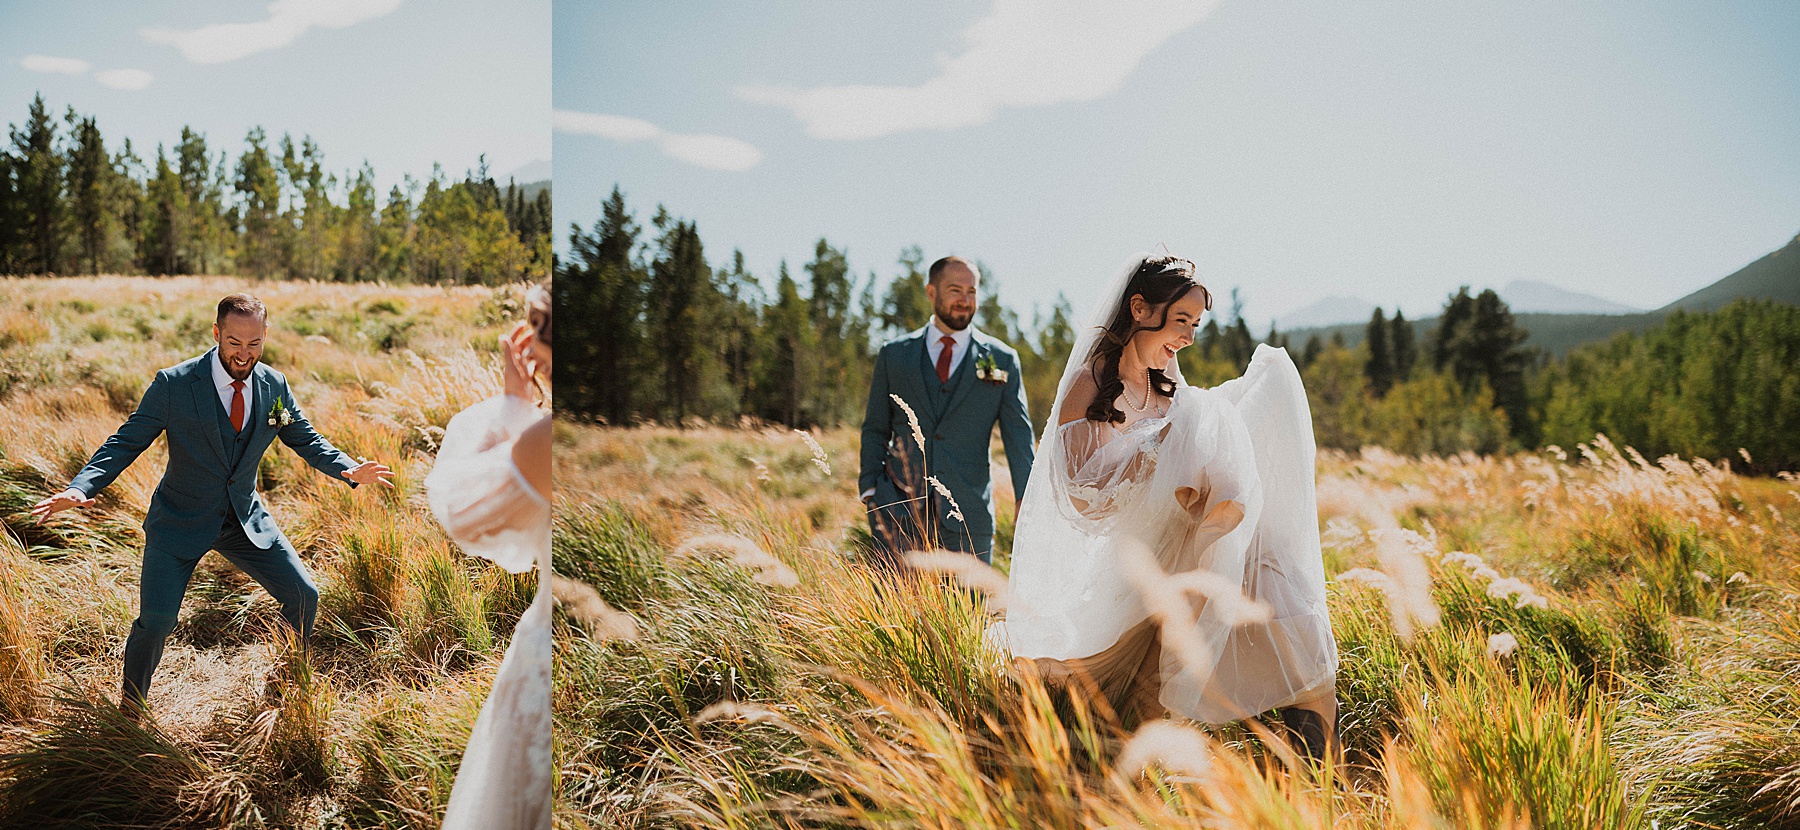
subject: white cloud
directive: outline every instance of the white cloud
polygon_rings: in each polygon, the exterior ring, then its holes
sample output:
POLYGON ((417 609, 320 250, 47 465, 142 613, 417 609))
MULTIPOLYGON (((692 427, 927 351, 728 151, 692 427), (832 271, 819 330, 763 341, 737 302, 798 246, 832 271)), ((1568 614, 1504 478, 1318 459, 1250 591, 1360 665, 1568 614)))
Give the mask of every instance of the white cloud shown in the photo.
POLYGON ((104 70, 96 73, 95 78, 99 83, 110 88, 122 90, 141 90, 145 88, 151 83, 153 76, 149 72, 139 69, 124 68, 104 70))
POLYGON ((954 57, 940 56, 941 74, 916 86, 844 85, 803 89, 764 85, 739 87, 740 98, 790 109, 803 123, 808 135, 820 139, 847 140, 871 139, 909 130, 949 130, 988 122, 1002 109, 1096 100, 1114 92, 1150 52, 1210 14, 1219 0, 996 0, 993 11, 961 32, 966 49, 954 57))
POLYGON ((205 64, 228 62, 261 52, 289 45, 311 27, 342 28, 389 14, 399 7, 403 0, 276 0, 268 6, 268 18, 248 23, 213 24, 190 30, 147 28, 139 33, 149 41, 175 46, 190 62, 205 64))
POLYGON ((653 141, 665 155, 680 161, 709 169, 738 172, 752 168, 762 160, 762 153, 754 146, 738 139, 722 136, 698 134, 681 134, 668 132, 647 121, 629 117, 564 110, 553 110, 553 128, 559 132, 597 136, 620 142, 653 141))
MULTIPOLYGON (((28 55, 20 60, 20 66, 34 72, 85 75, 92 65, 86 60, 42 55, 28 55)), ((140 90, 146 88, 154 78, 149 72, 139 69, 109 69, 94 73, 95 81, 110 88, 124 90, 140 90)))
POLYGON ((82 74, 88 71, 90 64, 84 60, 33 54, 23 57, 20 61, 20 65, 28 71, 44 73, 77 74, 82 74))
POLYGON ((623 142, 646 140, 656 138, 662 131, 650 122, 628 117, 563 110, 553 111, 553 126, 557 131, 591 135, 623 142))

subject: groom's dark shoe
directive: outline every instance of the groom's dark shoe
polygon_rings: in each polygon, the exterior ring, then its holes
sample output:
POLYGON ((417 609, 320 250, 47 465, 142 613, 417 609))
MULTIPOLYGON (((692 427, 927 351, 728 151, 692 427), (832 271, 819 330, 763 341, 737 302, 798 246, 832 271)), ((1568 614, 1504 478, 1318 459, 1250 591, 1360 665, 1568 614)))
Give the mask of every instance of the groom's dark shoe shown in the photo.
POLYGON ((1279 709, 1284 724, 1289 732, 1290 741, 1305 755, 1315 761, 1322 762, 1326 760, 1330 741, 1330 734, 1323 717, 1316 712, 1296 707, 1279 709))

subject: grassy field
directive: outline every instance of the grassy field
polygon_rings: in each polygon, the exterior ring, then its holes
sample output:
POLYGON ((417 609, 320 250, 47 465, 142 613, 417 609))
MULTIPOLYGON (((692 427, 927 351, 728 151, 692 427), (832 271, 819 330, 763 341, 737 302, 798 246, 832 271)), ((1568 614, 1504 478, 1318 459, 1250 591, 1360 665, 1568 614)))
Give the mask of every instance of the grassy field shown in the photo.
MULTIPOLYGON (((855 432, 819 434, 823 459, 791 430, 604 428, 558 424, 556 565, 635 618, 633 639, 571 635, 557 644, 558 784, 567 810, 591 827, 753 827, 1800 828, 1800 535, 1800 492, 1794 480, 1741 478, 1722 462, 1643 458, 1606 442, 1514 457, 1404 458, 1380 450, 1320 456, 1319 487, 1333 618, 1342 656, 1338 692, 1347 762, 1328 779, 1296 768, 1254 728, 1123 730, 1102 703, 1046 691, 983 644, 982 601, 933 577, 883 584, 861 565, 861 510, 854 498, 855 432)), ((1002 540, 1009 538, 1010 494, 1001 493, 1002 540)))
POLYGON ((0 280, 0 627, 0 827, 437 827, 461 748, 512 628, 536 584, 455 552, 424 507, 421 485, 443 425, 460 408, 500 391, 495 335, 523 316, 520 291, 269 283, 213 278, 0 280), (283 447, 274 445, 258 469, 263 498, 307 562, 323 593, 312 661, 299 659, 287 645, 274 600, 214 553, 201 562, 151 693, 154 720, 139 726, 115 710, 123 642, 136 611, 142 516, 164 467, 164 445, 152 446, 89 510, 61 513, 41 528, 29 522, 28 506, 62 487, 134 406, 155 371, 205 351, 218 297, 246 288, 264 299, 272 315, 266 362, 284 372, 314 425, 341 449, 386 462, 397 471, 394 490, 346 487, 316 473, 283 447))
MULTIPOLYGON (((1794 479, 1741 478, 1724 461, 1644 460, 1604 442, 1536 455, 1411 459, 1378 451, 1320 456, 1320 503, 1337 636, 1345 763, 1330 781, 1300 770, 1253 728, 1124 730, 1101 703, 1045 691, 982 642, 988 614, 978 596, 934 578, 886 583, 863 568, 853 431, 818 434, 821 458, 800 434, 778 430, 557 427, 557 565, 633 618, 629 638, 559 617, 556 686, 559 827, 825 827, 1800 828, 1800 489, 1794 479)), ((243 285, 227 279, 0 279, 0 827, 435 827, 467 732, 532 583, 460 555, 429 519, 419 490, 438 432, 453 412, 498 390, 492 336, 522 314, 515 295, 484 290, 268 283, 252 287, 272 308, 270 363, 288 374, 307 413, 338 446, 396 467, 395 491, 349 490, 276 447, 260 469, 264 496, 325 591, 312 661, 297 660, 282 639, 273 600, 214 555, 200 565, 152 695, 154 722, 134 725, 113 711, 124 634, 135 612, 141 515, 163 467, 157 446, 87 510, 32 526, 28 506, 63 485, 132 408, 154 370, 204 351, 216 298, 243 285)), ((1001 492, 1002 542, 1010 538, 1010 494, 1001 492)))

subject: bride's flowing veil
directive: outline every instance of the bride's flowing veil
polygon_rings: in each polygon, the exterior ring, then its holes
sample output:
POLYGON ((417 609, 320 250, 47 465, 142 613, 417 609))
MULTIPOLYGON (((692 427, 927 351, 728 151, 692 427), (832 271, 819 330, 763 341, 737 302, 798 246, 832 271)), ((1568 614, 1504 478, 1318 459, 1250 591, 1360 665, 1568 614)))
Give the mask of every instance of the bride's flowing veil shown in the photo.
POLYGON ((1243 377, 1209 390, 1188 386, 1172 358, 1164 372, 1177 386, 1162 428, 1126 430, 1113 439, 1143 442, 1138 453, 1153 471, 1115 492, 1083 492, 1085 485, 1071 479, 1059 415, 1079 373, 1087 370, 1095 344, 1118 311, 1131 278, 1149 255, 1139 253, 1121 266, 1080 330, 1064 369, 1018 514, 1006 620, 992 632, 1017 657, 1065 660, 1100 654, 1148 619, 1160 617, 1163 664, 1160 700, 1170 710, 1197 720, 1224 723, 1330 692, 1337 657, 1326 610, 1313 481, 1315 451, 1308 407, 1299 374, 1284 350, 1260 345, 1243 377), (1229 499, 1241 507, 1243 520, 1223 536, 1201 534, 1173 495, 1183 485, 1206 490, 1202 515, 1229 499))
MULTIPOLYGON (((1077 332, 1040 440, 1028 486, 1017 515, 1011 582, 1012 607, 1004 627, 1012 652, 1020 655, 1059 657, 1081 656, 1099 651, 1114 642, 1142 611, 1121 569, 1103 567, 1104 551, 1093 550, 1093 541, 1065 519, 1060 502, 1065 495, 1050 485, 1063 456, 1058 419, 1077 375, 1089 369, 1087 363, 1097 341, 1119 309, 1132 276, 1151 254, 1139 251, 1119 267, 1077 332), (1075 613, 1074 605, 1086 606, 1089 614, 1075 613), (1109 606, 1118 610, 1117 614, 1104 613, 1109 606)), ((1166 374, 1179 385, 1186 385, 1173 360, 1166 374)))

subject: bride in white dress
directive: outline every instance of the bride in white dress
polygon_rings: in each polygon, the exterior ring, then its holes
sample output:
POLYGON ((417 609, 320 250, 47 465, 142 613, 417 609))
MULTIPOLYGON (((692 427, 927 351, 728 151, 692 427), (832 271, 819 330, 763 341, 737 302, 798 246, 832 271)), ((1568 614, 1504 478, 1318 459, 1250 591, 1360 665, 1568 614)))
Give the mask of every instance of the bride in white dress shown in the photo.
POLYGON ((1314 485, 1315 446, 1307 401, 1297 370, 1284 349, 1259 346, 1244 375, 1210 390, 1186 385, 1175 355, 1190 343, 1212 298, 1185 259, 1139 255, 1121 271, 1071 353, 1019 513, 1010 575, 1011 595, 1003 631, 1013 656, 1054 683, 1081 682, 1102 691, 1127 724, 1173 714, 1218 725, 1278 709, 1301 750, 1323 758, 1335 726, 1336 648, 1327 614, 1314 485))
POLYGON ((545 284, 528 293, 528 320, 502 339, 505 393, 470 407, 451 419, 433 469, 424 482, 434 515, 464 552, 487 558, 516 574, 538 567, 538 584, 534 600, 520 619, 467 744, 442 825, 445 830, 547 830, 552 826, 551 692, 551 629, 550 418, 531 403, 530 386, 534 375, 548 380, 551 363, 550 295, 545 284))

